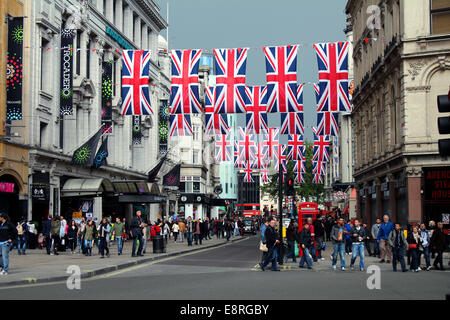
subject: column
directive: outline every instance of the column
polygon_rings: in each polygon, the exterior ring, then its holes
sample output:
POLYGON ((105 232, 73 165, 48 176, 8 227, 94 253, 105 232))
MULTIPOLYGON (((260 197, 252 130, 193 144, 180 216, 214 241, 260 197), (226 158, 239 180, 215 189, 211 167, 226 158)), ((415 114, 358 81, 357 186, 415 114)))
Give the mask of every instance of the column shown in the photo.
POLYGON ((106 18, 111 22, 114 23, 114 0, 106 0, 106 4, 105 13, 106 18))
POLYGON ((185 203, 185 218, 187 221, 188 217, 191 217, 192 219, 194 218, 193 215, 193 204, 191 203, 185 203))
POLYGON ((140 48, 141 48, 141 20, 139 16, 135 16, 134 19, 134 35, 133 40, 137 47, 140 48))
POLYGON ((389 202, 391 217, 390 215, 390 220, 395 222, 396 220, 397 222, 397 210, 396 201, 397 193, 396 182, 393 175, 388 175, 389 183, 388 181, 389 187, 389 202))
POLYGON ((114 9, 115 13, 114 24, 116 27, 118 29, 123 32, 123 0, 115 0, 115 7, 114 9))
POLYGON ((357 192, 356 203, 356 217, 357 219, 361 219, 362 218, 361 209, 361 202, 360 189, 357 189, 356 192, 357 192))
POLYGON ((366 193, 365 202, 365 211, 364 222, 366 223, 371 220, 371 204, 372 194, 368 192, 368 185, 366 185, 365 188, 365 195, 366 193))
POLYGON ((94 197, 93 200, 93 220, 96 221, 97 225, 99 224, 102 218, 102 197, 94 197))
POLYGON ((411 169, 407 169, 406 173, 407 173, 408 206, 408 223, 416 222, 421 223, 423 215, 422 210, 422 205, 421 182, 421 168, 413 168, 411 169))
POLYGON ((86 31, 85 31, 81 33, 80 49, 80 76, 85 77, 86 77, 87 54, 86 48, 87 49, 88 36, 86 31))
POLYGON ((146 25, 144 24, 142 25, 141 36, 141 49, 146 50, 150 49, 149 48, 148 41, 148 29, 146 25))
POLYGON ((124 8, 123 25, 123 32, 126 36, 129 39, 133 39, 133 13, 131 9, 127 4, 124 8))
POLYGON ((377 212, 371 214, 375 215, 370 222, 368 222, 370 226, 372 225, 372 221, 375 222, 375 219, 378 217, 382 217, 383 212, 382 204, 383 206, 383 198, 384 194, 381 190, 380 180, 378 179, 376 179, 376 196, 377 208, 377 212))

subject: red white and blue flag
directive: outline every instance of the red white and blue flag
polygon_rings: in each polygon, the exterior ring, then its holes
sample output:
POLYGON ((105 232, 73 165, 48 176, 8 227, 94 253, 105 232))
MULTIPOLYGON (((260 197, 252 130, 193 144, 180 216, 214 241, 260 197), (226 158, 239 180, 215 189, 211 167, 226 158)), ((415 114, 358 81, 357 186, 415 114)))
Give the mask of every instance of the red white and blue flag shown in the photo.
POLYGON ((229 134, 218 134, 220 135, 216 135, 215 144, 215 158, 217 162, 231 161, 232 160, 231 155, 231 149, 232 151, 231 142, 231 135, 229 134))
POLYGON ((264 47, 263 50, 265 54, 266 66, 267 90, 267 112, 271 113, 286 112, 300 112, 297 100, 297 57, 298 45, 287 45, 289 46, 268 47, 264 47))
POLYGON ((313 148, 314 150, 313 159, 311 160, 317 161, 321 161, 325 162, 329 161, 329 155, 330 141, 328 136, 321 135, 317 135, 316 132, 315 128, 313 128, 314 138, 314 144, 313 148))
POLYGON ((338 121, 339 116, 339 112, 323 111, 323 107, 320 104, 320 90, 319 85, 315 84, 314 85, 315 92, 317 104, 317 126, 316 130, 318 135, 332 135, 337 136, 339 132, 338 121))
POLYGON ((271 181, 271 180, 269 176, 268 170, 268 166, 260 170, 260 174, 262 183, 270 183, 271 181))
POLYGON ((301 83, 303 84, 298 84, 297 91, 297 107, 299 112, 303 112, 303 95, 305 83, 301 83))
POLYGON ((266 146, 262 143, 257 143, 257 145, 255 149, 255 155, 251 165, 253 169, 261 169, 265 167, 268 163, 268 147, 266 146))
POLYGON ((287 171, 286 151, 286 145, 282 144, 279 144, 277 148, 277 150, 275 154, 275 157, 277 165, 276 168, 277 172, 279 172, 279 169, 280 165, 281 165, 283 173, 286 173, 287 171))
POLYGON ((199 84, 198 77, 199 63, 201 54, 201 50, 172 50, 171 56, 172 66, 172 79, 170 105, 170 113, 175 114, 181 114, 202 113, 202 107, 199 95, 199 84))
POLYGON ((255 134, 264 134, 268 132, 267 108, 266 96, 267 90, 267 86, 246 86, 247 94, 250 99, 250 104, 246 108, 247 113, 246 116, 246 124, 247 132, 251 132, 255 134))
POLYGON ((245 129, 240 127, 238 133, 238 142, 241 160, 241 162, 248 161, 246 162, 251 162, 255 158, 256 144, 256 136, 252 134, 248 134, 245 129))
POLYGON ((295 134, 304 135, 303 114, 302 112, 290 112, 288 113, 281 113, 281 134, 285 135, 290 134, 295 134))
POLYGON ((326 172, 326 166, 325 168, 326 163, 322 161, 312 161, 313 166, 312 171, 315 174, 324 175, 326 172))
POLYGON ((314 44, 314 46, 317 56, 319 74, 320 100, 318 104, 320 107, 320 111, 338 112, 340 111, 351 112, 351 106, 349 96, 348 83, 348 56, 349 42, 338 42, 334 43, 324 43, 314 44))
POLYGON ((149 115, 153 114, 153 110, 151 106, 149 91, 149 75, 150 55, 150 51, 138 50, 139 51, 127 50, 123 50, 123 57, 122 82, 122 115, 149 115))
POLYGON ((269 128, 268 133, 264 136, 263 140, 263 144, 268 147, 268 156, 269 160, 273 160, 278 151, 279 139, 279 128, 269 128))
POLYGON ((290 160, 304 160, 305 156, 305 148, 303 139, 302 135, 293 134, 295 135, 289 135, 288 142, 288 152, 287 159, 290 160))
POLYGON ((244 176, 244 182, 248 183, 253 182, 255 182, 252 175, 253 171, 249 162, 250 161, 245 161, 243 162, 244 176))
POLYGON ((206 87, 205 92, 205 134, 209 135, 222 134, 227 134, 230 130, 227 118, 227 114, 218 114, 214 113, 214 97, 215 87, 206 87))
POLYGON ((249 103, 249 98, 246 92, 245 88, 246 72, 247 48, 240 48, 236 49, 214 49, 216 72, 215 113, 246 113, 246 107, 249 103))
POLYGON ((192 128, 190 115, 182 114, 177 114, 173 115, 170 115, 169 119, 170 125, 170 136, 193 136, 193 132, 192 128))
POLYGON ((304 161, 299 160, 295 160, 297 161, 294 161, 294 166, 293 170, 295 175, 295 182, 298 183, 302 183, 304 182, 304 178, 305 168, 304 161))
POLYGON ((318 174, 313 174, 313 176, 312 183, 317 184, 323 184, 323 180, 322 175, 318 174))
POLYGON ((242 168, 242 163, 240 155, 240 150, 238 141, 234 141, 234 168, 242 168))

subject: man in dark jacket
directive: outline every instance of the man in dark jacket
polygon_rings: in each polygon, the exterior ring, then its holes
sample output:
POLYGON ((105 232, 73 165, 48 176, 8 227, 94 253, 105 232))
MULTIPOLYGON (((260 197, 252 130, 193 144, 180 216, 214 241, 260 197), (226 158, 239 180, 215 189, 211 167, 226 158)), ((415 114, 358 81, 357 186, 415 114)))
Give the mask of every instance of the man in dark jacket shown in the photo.
POLYGON ((43 235, 45 239, 46 245, 47 254, 50 255, 51 251, 51 229, 52 217, 53 216, 49 215, 47 221, 46 219, 43 223, 43 235))
POLYGON ((443 253, 446 248, 446 236, 444 232, 443 231, 443 223, 438 221, 437 228, 433 233, 431 239, 431 245, 434 250, 437 254, 436 258, 434 261, 433 265, 436 270, 440 270, 444 271, 445 269, 443 266, 443 253), (438 265, 440 265, 440 268, 438 268, 438 265))
POLYGON ((313 241, 310 230, 310 225, 309 223, 305 223, 303 228, 300 233, 298 233, 297 237, 297 241, 301 247, 303 251, 303 253, 299 266, 301 268, 305 267, 304 266, 304 262, 306 261, 308 268, 308 269, 312 269, 312 263, 310 251, 313 245, 313 241))
POLYGON ((265 267, 272 261, 272 266, 271 271, 281 271, 277 267, 277 247, 280 242, 278 233, 275 228, 277 221, 275 218, 270 218, 269 225, 266 229, 265 234, 265 239, 268 250, 267 258, 261 263, 259 263, 262 271, 265 271, 265 267))
POLYGON ((407 242, 403 231, 399 223, 395 223, 394 230, 389 233, 388 243, 392 251, 392 256, 393 272, 397 271, 397 261, 399 261, 403 272, 407 272, 404 258, 404 254, 408 247, 408 243, 407 242))
POLYGON ((137 211, 135 216, 134 216, 130 227, 133 240, 132 253, 132 257, 140 256, 144 256, 142 255, 143 245, 143 235, 142 228, 144 227, 144 223, 141 217, 141 211, 137 211), (139 241, 139 246, 137 250, 137 255, 135 254, 137 245, 137 241, 139 241))
POLYGON ((344 223, 344 219, 339 217, 338 223, 333 226, 331 232, 331 238, 333 245, 334 250, 332 256, 332 266, 333 270, 336 270, 337 258, 338 253, 340 256, 341 270, 345 272, 345 256, 344 258, 345 250, 345 235, 350 233, 346 231, 344 223))
POLYGON ((8 220, 8 216, 4 213, 0 213, 0 266, 1 268, 0 275, 7 275, 9 268, 9 256, 10 248, 14 239, 16 238, 16 229, 8 220))
POLYGON ((316 247, 316 251, 318 251, 318 259, 324 260, 324 259, 321 254, 322 248, 322 243, 324 242, 325 230, 325 226, 323 222, 323 218, 322 217, 320 218, 315 220, 313 224, 314 228, 315 237, 316 247))
POLYGON ((351 228, 350 235, 352 243, 352 255, 350 267, 352 270, 358 254, 360 258, 360 271, 364 271, 365 240, 369 239, 369 234, 367 233, 367 229, 363 226, 361 226, 361 222, 359 219, 355 219, 353 228, 351 228))

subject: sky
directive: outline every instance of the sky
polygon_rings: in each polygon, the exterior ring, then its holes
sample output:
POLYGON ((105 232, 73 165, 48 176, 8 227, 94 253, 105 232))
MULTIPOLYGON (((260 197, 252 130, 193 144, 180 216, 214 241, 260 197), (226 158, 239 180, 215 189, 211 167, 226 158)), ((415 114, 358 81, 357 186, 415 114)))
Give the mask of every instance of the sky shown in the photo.
MULTIPOLYGON (((166 18, 167 10, 167 5, 169 1, 169 49, 205 49, 211 52, 215 48, 229 48, 248 47, 246 85, 266 85, 265 63, 262 46, 277 45, 300 44, 297 60, 297 77, 299 83, 306 82, 317 82, 318 76, 316 55, 312 46, 313 43, 345 41, 344 29, 346 24, 345 6, 348 0, 191 0, 155 0, 161 8, 161 15, 166 18)), ((304 90, 304 107, 305 135, 308 140, 312 140, 312 131, 311 126, 316 126, 315 100, 314 89, 312 85, 306 84, 304 90)), ((275 120, 274 115, 269 115, 269 126, 279 126, 279 119, 275 120)), ((166 37, 165 29, 161 34, 166 37)))

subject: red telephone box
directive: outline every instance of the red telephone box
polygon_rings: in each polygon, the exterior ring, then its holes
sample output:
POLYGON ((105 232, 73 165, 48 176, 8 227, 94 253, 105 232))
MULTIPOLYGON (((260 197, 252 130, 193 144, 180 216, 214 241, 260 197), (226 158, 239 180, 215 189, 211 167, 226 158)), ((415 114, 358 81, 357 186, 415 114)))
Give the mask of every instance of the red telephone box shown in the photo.
POLYGON ((300 232, 303 227, 303 226, 308 218, 312 218, 313 221, 317 219, 317 218, 318 213, 319 215, 318 204, 311 202, 303 202, 305 203, 300 203, 298 207, 298 218, 299 230, 300 232))

